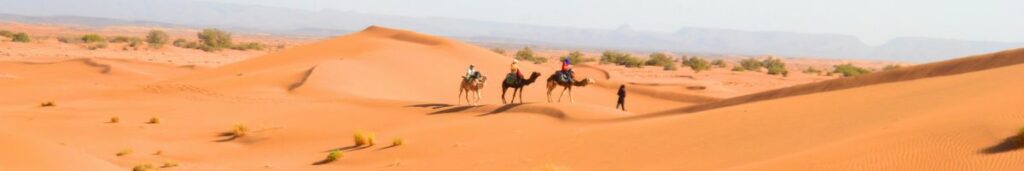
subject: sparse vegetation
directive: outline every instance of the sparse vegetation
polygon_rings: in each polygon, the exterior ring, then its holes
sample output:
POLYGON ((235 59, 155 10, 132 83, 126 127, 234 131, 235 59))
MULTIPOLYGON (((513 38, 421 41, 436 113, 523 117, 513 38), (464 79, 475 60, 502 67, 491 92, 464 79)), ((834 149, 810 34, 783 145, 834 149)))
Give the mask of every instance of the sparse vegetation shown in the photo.
POLYGON ((237 138, 239 138, 247 135, 249 131, 249 128, 244 125, 240 124, 234 126, 233 127, 230 133, 232 137, 237 138))
POLYGON ((157 49, 160 48, 168 42, 170 38, 168 34, 165 32, 161 30, 153 30, 149 32, 148 33, 146 37, 146 43, 148 43, 149 47, 157 49))
POLYGON ((119 123, 120 120, 118 116, 117 118, 116 116, 111 118, 110 119, 109 123, 119 123))
POLYGON ((54 107, 55 105, 55 103, 51 101, 47 101, 49 102, 44 102, 40 104, 40 107, 54 107))
POLYGON ((532 49, 528 47, 524 47, 524 48, 516 52, 515 58, 522 61, 530 61, 534 63, 535 64, 540 64, 545 63, 547 62, 547 58, 539 57, 534 55, 534 53, 532 49))
POLYGON ((788 71, 785 66, 785 62, 784 64, 781 59, 775 58, 767 58, 769 59, 765 59, 762 63, 763 65, 768 71, 767 73, 771 75, 779 75, 788 76, 788 71))
POLYGON ((710 65, 708 61, 698 57, 691 57, 693 58, 684 59, 682 63, 683 63, 684 66, 689 66, 693 71, 698 72, 706 70, 709 70, 711 65, 710 65))
POLYGON ((4 37, 11 38, 14 34, 14 33, 8 30, 0 30, 0 37, 4 37))
POLYGON ((103 37, 97 34, 85 34, 87 35, 83 35, 80 39, 85 43, 105 43, 106 41, 107 40, 103 37))
POLYGON ((664 65, 663 68, 664 71, 675 71, 679 69, 675 66, 677 65, 671 64, 666 64, 668 65, 664 65))
POLYGON ((141 41, 141 39, 136 37, 120 36, 116 36, 112 37, 108 37, 107 39, 109 43, 126 43, 134 41, 141 41))
POLYGON ((31 42, 31 39, 28 34, 27 34, 23 32, 19 32, 19 33, 14 34, 10 37, 12 37, 12 42, 19 42, 24 43, 31 42))
POLYGON ((166 161, 160 168, 170 168, 179 166, 179 164, 175 162, 170 161, 166 161))
POLYGON ((254 42, 246 42, 248 43, 243 43, 237 44, 232 46, 231 49, 244 51, 249 50, 262 50, 266 48, 266 46, 260 43, 254 42))
POLYGON ((393 140, 392 146, 400 146, 404 144, 404 140, 401 138, 397 138, 393 140))
POLYGON ((123 150, 122 150, 117 153, 116 152, 116 156, 125 156, 130 154, 134 151, 131 149, 125 149, 123 150))
POLYGON ((727 67, 727 65, 723 59, 716 59, 711 62, 711 66, 715 67, 716 68, 723 68, 727 67))
POLYGON ((902 66, 901 65, 891 64, 889 65, 887 65, 881 70, 886 71, 887 71, 901 68, 902 66))
POLYGON ((180 39, 176 39, 172 44, 173 46, 181 48, 184 48, 189 42, 184 39, 178 38, 180 39))
POLYGON ((161 150, 159 150, 154 153, 152 154, 155 155, 162 155, 163 151, 161 150))
POLYGON ((332 151, 328 153, 327 157, 322 161, 319 163, 329 163, 335 161, 340 158, 343 157, 343 153, 339 150, 332 150, 332 151))
POLYGON ((744 59, 739 62, 740 65, 738 70, 735 68, 732 70, 737 71, 760 71, 760 69, 765 66, 764 65, 761 61, 751 58, 747 59, 744 59))
POLYGON ((156 117, 152 117, 154 118, 150 118, 150 120, 146 123, 151 124, 158 124, 160 123, 160 119, 156 117))
POLYGON ((663 53, 653 53, 649 55, 649 57, 644 64, 650 66, 659 66, 672 65, 673 63, 673 59, 667 55, 663 53))
POLYGON ((372 146, 373 144, 373 134, 359 131, 357 131, 354 135, 354 142, 356 147, 365 146, 372 146))
POLYGON ((504 49, 498 48, 492 48, 491 51, 498 54, 505 55, 506 55, 506 51, 504 49))
POLYGON ((578 51, 575 51, 570 53, 566 56, 559 59, 562 60, 569 59, 570 63, 575 64, 580 64, 588 62, 592 62, 596 60, 592 58, 586 58, 582 53, 578 51))
POLYGON ((816 69, 812 67, 808 67, 807 69, 803 70, 804 75, 805 74, 808 74, 821 75, 823 71, 816 69))
POLYGON ((218 51, 225 48, 231 48, 233 44, 232 41, 232 36, 230 33, 217 29, 204 29, 203 31, 197 34, 197 36, 202 46, 196 48, 206 51, 218 51))
POLYGON ((615 51, 606 51, 602 53, 600 60, 600 64, 609 64, 621 65, 627 67, 637 68, 641 68, 645 62, 638 58, 634 57, 629 54, 615 51))
POLYGON ((148 164, 143 164, 134 166, 132 170, 135 171, 150 171, 155 170, 155 167, 153 165, 146 163, 148 164))
POLYGON ((867 69, 856 66, 852 64, 844 64, 840 65, 835 65, 834 67, 834 71, 830 73, 835 73, 840 74, 844 77, 850 77, 857 76, 870 73, 871 71, 867 69))

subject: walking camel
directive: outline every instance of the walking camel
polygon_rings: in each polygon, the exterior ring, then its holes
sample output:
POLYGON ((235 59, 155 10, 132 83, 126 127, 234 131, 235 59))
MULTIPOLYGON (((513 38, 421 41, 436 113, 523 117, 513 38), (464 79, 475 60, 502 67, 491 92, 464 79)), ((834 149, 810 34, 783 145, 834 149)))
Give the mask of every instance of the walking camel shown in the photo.
MULTIPOLYGON (((535 82, 537 78, 541 75, 539 72, 532 72, 527 80, 522 80, 512 83, 509 82, 507 78, 502 84, 502 96, 503 104, 509 104, 505 100, 505 95, 508 88, 513 88, 513 91, 511 103, 515 103, 516 94, 518 93, 520 101, 520 103, 523 103, 522 88, 535 82)), ((510 73, 508 77, 515 77, 510 73)))
POLYGON ((572 92, 573 87, 584 87, 590 84, 594 84, 595 81, 589 78, 584 79, 579 81, 571 80, 564 81, 558 78, 560 74, 556 73, 551 75, 547 80, 547 87, 548 103, 552 102, 551 93, 556 86, 560 86, 563 87, 563 91, 562 91, 558 101, 561 102, 562 96, 566 95, 565 94, 566 90, 568 90, 570 98, 570 102, 574 104, 575 102, 573 97, 572 92))
POLYGON ((481 93, 479 92, 486 84, 486 80, 487 80, 486 76, 479 75, 481 76, 473 79, 469 79, 464 76, 461 82, 459 96, 459 102, 456 103, 460 105, 463 97, 463 92, 465 92, 465 98, 468 104, 473 105, 479 102, 481 98, 481 93), (475 101, 471 101, 470 98, 471 94, 475 95, 475 101))

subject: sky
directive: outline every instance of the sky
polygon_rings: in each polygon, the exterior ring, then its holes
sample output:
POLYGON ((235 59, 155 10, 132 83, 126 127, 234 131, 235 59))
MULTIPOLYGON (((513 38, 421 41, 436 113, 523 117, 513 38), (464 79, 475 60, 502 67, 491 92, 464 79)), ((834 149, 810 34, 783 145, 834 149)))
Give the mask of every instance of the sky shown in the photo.
POLYGON ((538 25, 598 29, 614 29, 624 26, 637 30, 672 32, 684 27, 721 28, 754 31, 781 31, 790 32, 855 35, 869 45, 879 45, 895 37, 927 37, 983 41, 1024 42, 1024 1, 1020 0, 513 0, 299 0, 201 0, 206 1, 284 7, 317 11, 326 9, 367 13, 419 17, 439 17, 538 25))

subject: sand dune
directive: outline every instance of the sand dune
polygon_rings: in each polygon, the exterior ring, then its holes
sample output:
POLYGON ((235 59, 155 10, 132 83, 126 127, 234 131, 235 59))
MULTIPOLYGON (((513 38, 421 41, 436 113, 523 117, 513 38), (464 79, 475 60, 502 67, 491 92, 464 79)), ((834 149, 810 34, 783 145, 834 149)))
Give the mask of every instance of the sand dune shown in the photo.
MULTIPOLYGON (((501 105, 500 80, 508 70, 511 58, 462 42, 420 33, 374 26, 358 32, 214 68, 174 66, 125 60, 81 59, 42 63, 0 62, 0 92, 16 98, 0 98, 0 142, 5 150, 18 152, 0 155, 0 170, 126 170, 135 165, 170 161, 182 164, 170 170, 643 170, 1022 170, 1024 166, 1018 164, 1024 155, 1009 138, 1024 124, 1018 103, 1022 100, 1024 81, 1016 76, 1024 72, 1024 51, 1019 49, 906 68, 857 77, 808 84, 725 99, 686 90, 686 84, 640 82, 621 78, 598 67, 578 66, 579 76, 597 79, 597 85, 576 89, 576 104, 547 103, 544 83, 539 82, 525 88, 525 104, 501 105), (480 106, 456 105, 458 81, 468 65, 476 65, 489 79, 480 106), (630 83, 629 112, 613 110, 616 87, 630 83), (379 143, 372 147, 352 147, 352 135, 357 130, 375 133, 379 143), (238 124, 251 129, 243 138, 219 136, 238 124), (346 155, 333 163, 318 164, 330 150, 342 150, 346 155), (391 140, 400 138, 408 142, 401 146, 389 146, 391 140), (40 107, 43 101, 55 101, 56 107, 40 107), (118 156, 113 154, 132 148, 133 154, 118 156), (160 124, 145 123, 151 118, 160 118, 160 124), (120 123, 109 123, 110 117, 119 117, 120 123)), ((540 81, 556 70, 546 65, 522 64, 523 71, 541 73, 540 81)))

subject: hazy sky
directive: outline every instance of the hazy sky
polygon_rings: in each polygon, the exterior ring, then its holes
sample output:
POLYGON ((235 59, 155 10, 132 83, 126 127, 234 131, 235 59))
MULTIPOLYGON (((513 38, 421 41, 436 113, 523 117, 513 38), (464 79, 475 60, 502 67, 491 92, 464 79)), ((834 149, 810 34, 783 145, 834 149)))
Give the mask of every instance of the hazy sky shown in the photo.
POLYGON ((1024 42, 1024 0, 772 0, 510 0, 506 1, 488 0, 203 0, 210 1, 285 7, 312 10, 332 9, 368 13, 407 16, 459 18, 514 23, 585 28, 612 29, 625 25, 637 30, 671 32, 683 27, 700 27, 763 31, 784 31, 808 33, 831 33, 855 35, 867 43, 874 45, 880 44, 894 37, 927 37, 990 41, 1024 42))

